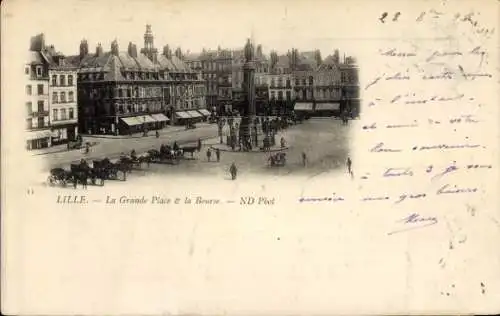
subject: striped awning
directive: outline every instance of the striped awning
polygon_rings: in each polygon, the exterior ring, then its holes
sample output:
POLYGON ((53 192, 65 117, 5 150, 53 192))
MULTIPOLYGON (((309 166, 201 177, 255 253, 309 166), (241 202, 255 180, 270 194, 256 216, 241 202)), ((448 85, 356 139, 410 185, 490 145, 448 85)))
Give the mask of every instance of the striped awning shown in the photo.
POLYGON ((143 122, 140 121, 136 118, 138 117, 124 117, 120 118, 123 122, 129 126, 134 126, 142 124, 143 122))
POLYGON ((168 117, 161 113, 156 113, 158 114, 153 114, 151 115, 157 122, 170 121, 170 119, 168 117))
POLYGON ((311 103, 296 103, 294 109, 295 110, 299 110, 312 111, 313 109, 313 104, 311 103))
POLYGON ((189 113, 182 111, 178 111, 180 112, 176 112, 176 116, 179 118, 184 119, 188 119, 192 117, 188 114, 189 113))
POLYGON ((27 141, 28 140, 41 139, 51 137, 52 133, 50 130, 43 130, 39 131, 36 131, 28 132, 26 136, 27 141))
POLYGON ((197 111, 193 111, 195 110, 191 111, 187 111, 187 112, 191 117, 195 118, 199 117, 203 117, 203 115, 197 111))
POLYGON ((144 123, 155 123, 157 122, 154 118, 149 115, 141 115, 143 116, 138 116, 136 117, 138 120, 143 122, 144 123))
POLYGON ((316 106, 316 110, 339 110, 340 108, 340 103, 317 103, 316 106))
POLYGON ((199 109, 198 112, 199 112, 203 115, 205 116, 209 116, 212 114, 206 109, 199 109))

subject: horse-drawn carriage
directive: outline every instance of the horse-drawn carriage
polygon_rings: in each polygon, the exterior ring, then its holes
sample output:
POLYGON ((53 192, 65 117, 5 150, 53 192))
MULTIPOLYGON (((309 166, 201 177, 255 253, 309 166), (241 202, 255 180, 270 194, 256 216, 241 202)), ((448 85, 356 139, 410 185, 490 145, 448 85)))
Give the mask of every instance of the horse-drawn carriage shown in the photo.
POLYGON ((73 176, 71 172, 66 170, 62 168, 55 168, 50 170, 50 175, 49 175, 47 180, 48 184, 52 186, 58 184, 64 186, 66 186, 68 182, 74 181, 73 180, 73 176))
POLYGON ((285 166, 286 162, 286 153, 282 152, 277 152, 279 153, 273 154, 269 157, 270 166, 275 167, 285 166))
POLYGON ((201 140, 198 140, 198 142, 196 146, 185 146, 180 148, 180 149, 182 152, 182 157, 184 157, 185 153, 190 153, 191 155, 191 159, 194 159, 194 154, 195 152, 199 152, 201 149, 201 140))
POLYGON ((146 163, 149 168, 149 166, 151 161, 150 154, 148 153, 138 156, 136 155, 134 150, 133 150, 130 156, 121 155, 120 159, 120 163, 121 163, 129 167, 129 173, 135 167, 141 169, 143 164, 146 163))
POLYGON ((150 157, 150 162, 155 163, 163 163, 172 164, 174 165, 179 163, 179 156, 178 156, 172 151, 166 151, 162 152, 155 149, 153 149, 148 151, 148 153, 150 157))
POLYGON ((101 160, 93 160, 93 169, 97 171, 107 180, 120 180, 125 181, 127 173, 131 172, 131 168, 130 164, 119 161, 115 163, 111 162, 108 158, 105 158, 101 160))
POLYGON ((79 164, 70 164, 70 170, 66 170, 62 168, 55 168, 50 170, 50 174, 47 180, 48 184, 52 186, 58 184, 59 184, 65 187, 67 184, 72 182, 75 188, 79 182, 85 187, 87 186, 89 179, 92 185, 96 185, 99 179, 99 183, 102 187, 104 185, 104 181, 107 177, 103 169, 95 166, 91 168, 83 159, 79 164))

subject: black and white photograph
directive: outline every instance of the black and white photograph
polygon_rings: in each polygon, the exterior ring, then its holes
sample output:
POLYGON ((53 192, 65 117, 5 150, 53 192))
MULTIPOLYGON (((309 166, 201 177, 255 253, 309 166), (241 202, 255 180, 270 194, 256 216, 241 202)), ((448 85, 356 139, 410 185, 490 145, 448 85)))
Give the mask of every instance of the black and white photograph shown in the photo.
MULTIPOLYGON (((322 50, 316 47, 291 48, 278 51, 269 40, 263 46, 252 29, 248 29, 247 39, 242 35, 239 47, 227 43, 223 34, 207 34, 216 47, 204 47, 203 43, 194 43, 195 48, 181 47, 179 43, 162 43, 154 33, 153 25, 135 21, 127 37, 139 40, 126 42, 117 38, 89 38, 83 31, 76 42, 77 33, 73 33, 74 50, 59 51, 57 33, 39 33, 26 40, 29 58, 25 64, 26 88, 26 148, 47 164, 47 185, 103 185, 106 180, 132 180, 135 173, 200 176, 237 179, 238 172, 273 175, 308 174, 346 168, 350 171, 349 142, 350 121, 358 119, 360 114, 358 66, 355 55, 348 55, 337 46, 322 50)), ((163 29, 157 26, 156 34, 163 29)))
POLYGON ((1 313, 7 315, 294 315, 495 314, 500 310, 500 219, 498 193, 500 75, 498 29, 500 1, 489 0, 5 0, 1 8, 1 136, 2 282, 1 313))

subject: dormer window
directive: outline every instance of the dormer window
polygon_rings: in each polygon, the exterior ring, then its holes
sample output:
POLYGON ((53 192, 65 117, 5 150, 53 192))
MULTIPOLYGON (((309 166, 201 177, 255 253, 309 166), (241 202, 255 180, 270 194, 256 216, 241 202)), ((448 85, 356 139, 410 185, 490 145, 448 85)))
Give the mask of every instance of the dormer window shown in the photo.
POLYGON ((41 66, 37 66, 36 69, 37 76, 42 76, 42 68, 41 66))

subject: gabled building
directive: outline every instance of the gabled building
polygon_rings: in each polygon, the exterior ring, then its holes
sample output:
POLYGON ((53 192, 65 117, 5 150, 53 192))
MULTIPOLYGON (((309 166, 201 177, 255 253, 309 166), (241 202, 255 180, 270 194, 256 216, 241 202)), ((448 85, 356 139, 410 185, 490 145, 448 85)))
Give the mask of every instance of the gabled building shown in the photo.
POLYGON ((313 86, 314 91, 313 92, 315 104, 314 109, 316 115, 336 115, 340 114, 342 107, 341 101, 342 95, 341 74, 339 65, 333 57, 334 56, 329 56, 318 66, 314 75, 313 86))
POLYGON ((45 148, 52 146, 51 137, 49 110, 49 96, 48 92, 49 80, 49 73, 48 64, 44 59, 39 50, 33 48, 28 52, 24 70, 25 74, 25 98, 26 120, 26 148, 29 150, 45 148))
POLYGON ((28 134, 27 149, 36 149, 64 143, 75 140, 78 134, 77 119, 78 115, 76 90, 77 82, 77 68, 66 62, 66 56, 56 51, 54 45, 46 46, 44 34, 40 34, 31 38, 31 44, 29 54, 29 61, 26 65, 25 72, 27 81, 26 90, 27 101, 26 105, 28 113, 27 122, 28 134))
POLYGON ((200 117, 200 113, 196 111, 196 117, 185 113, 187 109, 193 110, 205 108, 205 103, 194 100, 194 88, 203 84, 200 74, 193 71, 177 57, 171 56, 170 50, 164 50, 164 54, 159 56, 157 50, 154 45, 151 27, 147 24, 144 38, 144 47, 139 54, 136 45, 129 43, 127 51, 120 51, 117 40, 113 41, 109 51, 105 52, 99 43, 96 48, 94 55, 89 53, 88 43, 84 40, 80 43, 80 54, 76 56, 71 56, 70 61, 79 68, 78 79, 79 121, 82 132, 92 134, 126 134, 134 132, 164 128, 168 121, 182 121, 200 117))
POLYGON ((201 77, 205 84, 205 103, 208 109, 213 112, 217 112, 219 109, 218 95, 219 97, 217 62, 217 51, 204 49, 200 54, 191 53, 184 56, 184 62, 197 72, 201 72, 201 77))
POLYGON ((50 117, 52 134, 52 144, 63 144, 76 139, 78 135, 78 123, 77 72, 77 68, 69 63, 67 61, 65 56, 55 50, 53 45, 46 51, 41 54, 49 61, 49 75, 50 79, 49 86, 50 117))

